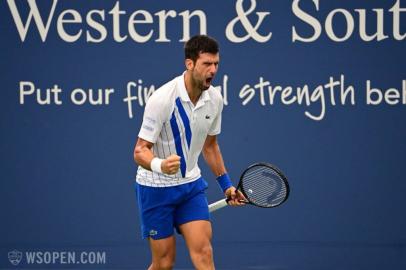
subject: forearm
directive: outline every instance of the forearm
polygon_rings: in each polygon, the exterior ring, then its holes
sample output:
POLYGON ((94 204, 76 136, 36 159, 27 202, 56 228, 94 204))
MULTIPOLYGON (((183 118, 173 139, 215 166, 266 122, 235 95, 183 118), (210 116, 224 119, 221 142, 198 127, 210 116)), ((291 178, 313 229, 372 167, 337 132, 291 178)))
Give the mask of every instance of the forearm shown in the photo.
POLYGON ((148 170, 151 170, 151 162, 154 157, 153 153, 152 153, 151 149, 146 146, 139 146, 137 145, 134 150, 134 161, 139 165, 148 170))
POLYGON ((174 174, 178 171, 180 164, 180 157, 176 155, 171 155, 165 159, 156 158, 153 153, 151 149, 152 149, 153 145, 152 143, 139 138, 135 147, 134 152, 134 160, 137 164, 146 169, 152 171, 160 173, 170 174, 174 174))
POLYGON ((213 173, 217 177, 226 173, 226 170, 223 159, 220 149, 219 145, 216 143, 214 143, 209 146, 204 147, 203 154, 205 160, 208 165, 213 173))

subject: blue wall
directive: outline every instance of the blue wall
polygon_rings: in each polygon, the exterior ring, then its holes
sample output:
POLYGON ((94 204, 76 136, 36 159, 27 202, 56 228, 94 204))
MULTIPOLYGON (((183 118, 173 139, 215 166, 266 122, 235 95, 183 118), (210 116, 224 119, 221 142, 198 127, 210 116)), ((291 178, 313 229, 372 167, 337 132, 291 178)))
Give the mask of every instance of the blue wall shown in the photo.
MULTIPOLYGON (((139 220, 133 186, 136 169, 132 155, 144 108, 136 87, 156 88, 183 71, 183 37, 188 32, 183 27, 182 12, 198 10, 205 20, 201 21, 195 15, 190 22, 190 35, 199 34, 200 26, 219 41, 221 48, 220 69, 214 84, 221 87, 225 100, 222 130, 219 140, 227 168, 236 182, 241 171, 252 162, 263 161, 274 163, 286 173, 291 185, 291 196, 284 206, 273 209, 257 209, 251 206, 240 209, 224 209, 212 215, 216 261, 219 269, 406 269, 406 181, 403 171, 406 161, 406 126, 405 1, 329 1, 325 0, 275 1, 246 0, 230 1, 110 1, 32 1, 45 25, 49 15, 49 31, 39 31, 33 18, 24 38, 24 27, 18 30, 18 12, 24 26, 31 15, 27 0, 0 2, 0 114, 1 120, 0 161, 0 268, 41 268, 145 269, 149 262, 148 246, 140 239, 139 220), (106 252, 105 265, 96 264, 40 263, 29 264, 25 256, 31 251, 50 252, 106 252), (73 104, 71 96, 75 89, 114 89, 107 105, 73 104), (150 38, 143 43, 131 36, 128 24, 131 14, 143 9, 134 19, 142 20, 151 13, 152 23, 135 25, 135 31, 144 37, 152 30, 150 38), (43 100, 47 89, 56 86, 47 105, 39 105, 35 92, 29 95, 29 81, 39 89, 43 100), (293 87, 291 95, 285 90, 285 103, 277 91, 271 103, 267 86, 293 87), (308 86, 309 102, 294 100, 297 87, 308 86), (15 250, 23 255, 18 267, 11 264, 8 253, 15 250), (381 28, 382 33, 370 41, 360 35, 360 24, 371 35, 381 28), (85 20, 91 10, 100 10, 92 15, 105 37, 85 20), (171 11, 175 18, 167 17, 165 28, 155 13, 171 11), (336 83, 333 101, 328 83, 331 77, 336 83), (378 100, 377 90, 368 93, 368 85, 382 90, 382 100, 378 100), (75 16, 81 19, 81 23, 63 23, 75 16), (260 79, 267 82, 261 99, 260 79), (294 40, 294 33, 311 41, 294 40), (129 111, 128 90, 134 98, 129 111), (313 26, 318 24, 321 31, 319 37, 313 26), (350 93, 342 102, 341 91, 350 93), (367 20, 359 22, 363 9, 367 20), (98 42, 90 42, 86 32, 98 42), (238 41, 232 34, 247 39, 238 41), (235 27, 226 28, 235 20, 235 27), (377 104, 368 104, 368 97, 377 104)), ((209 170, 202 160, 203 175, 209 182, 208 201, 215 201, 222 196, 209 170)), ((183 241, 179 237, 177 269, 192 269, 183 241)))

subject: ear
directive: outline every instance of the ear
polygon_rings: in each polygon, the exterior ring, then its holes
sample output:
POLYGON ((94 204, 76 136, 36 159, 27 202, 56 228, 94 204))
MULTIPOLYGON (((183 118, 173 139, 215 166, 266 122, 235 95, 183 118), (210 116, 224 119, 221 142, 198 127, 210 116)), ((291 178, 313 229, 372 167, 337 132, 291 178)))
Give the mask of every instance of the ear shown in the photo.
POLYGON ((194 64, 192 59, 186 59, 185 61, 185 65, 187 70, 192 70, 194 68, 194 64))

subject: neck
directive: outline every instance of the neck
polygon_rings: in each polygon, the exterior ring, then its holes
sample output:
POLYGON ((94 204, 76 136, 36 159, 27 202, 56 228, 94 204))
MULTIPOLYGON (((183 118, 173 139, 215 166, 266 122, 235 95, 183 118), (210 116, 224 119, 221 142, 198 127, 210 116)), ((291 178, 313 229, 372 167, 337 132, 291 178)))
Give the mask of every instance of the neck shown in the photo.
POLYGON ((184 76, 185 86, 190 99, 195 106, 200 97, 202 93, 202 90, 201 90, 193 79, 192 76, 192 71, 186 71, 185 75, 184 76))

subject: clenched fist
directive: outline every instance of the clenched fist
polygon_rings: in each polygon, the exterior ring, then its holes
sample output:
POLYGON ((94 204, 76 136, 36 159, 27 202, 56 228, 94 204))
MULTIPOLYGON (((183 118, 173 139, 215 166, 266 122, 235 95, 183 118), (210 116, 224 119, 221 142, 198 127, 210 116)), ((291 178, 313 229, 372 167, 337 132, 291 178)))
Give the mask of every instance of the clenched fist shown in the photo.
POLYGON ((170 156, 163 160, 161 166, 162 172, 166 174, 175 174, 178 172, 180 165, 180 161, 181 157, 176 155, 170 155, 170 156))

